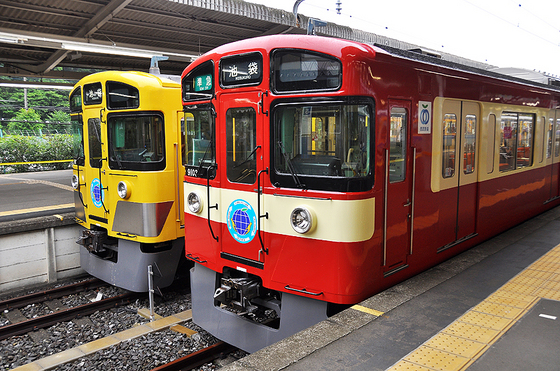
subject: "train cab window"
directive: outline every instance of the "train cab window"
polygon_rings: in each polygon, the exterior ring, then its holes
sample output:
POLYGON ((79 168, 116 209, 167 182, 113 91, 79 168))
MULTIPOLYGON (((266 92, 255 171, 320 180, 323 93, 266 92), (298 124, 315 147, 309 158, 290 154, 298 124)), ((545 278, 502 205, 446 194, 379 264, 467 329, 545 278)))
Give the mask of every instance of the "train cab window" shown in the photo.
POLYGON ((230 108, 226 114, 226 133, 227 139, 226 143, 227 155, 227 178, 232 182, 238 183, 253 184, 256 180, 256 160, 257 156, 256 131, 256 111, 252 108, 230 108))
POLYGON ((309 52, 304 52, 300 50, 286 50, 280 49, 273 52, 272 58, 273 78, 273 91, 278 92, 311 91, 320 90, 335 90, 339 89, 342 83, 342 64, 338 59, 324 54, 309 52))
POLYGON ((86 105, 92 105, 101 104, 103 96, 102 91, 102 84, 99 82, 84 85, 83 96, 83 103, 86 105))
POLYGON ((113 82, 109 81, 107 84, 107 105, 108 109, 133 109, 139 107, 139 93, 138 89, 130 85, 117 82, 113 82))
POLYGON ((195 106, 185 106, 184 117, 186 154, 183 158, 186 169, 187 175, 202 177, 206 176, 205 170, 216 165, 215 133, 215 121, 212 106, 197 105, 195 106))
POLYGON ((101 168, 102 159, 101 138, 101 126, 99 118, 89 118, 88 121, 88 140, 89 148, 90 166, 94 168, 101 168))
POLYGON ((389 179, 391 183, 402 181, 406 178, 406 152, 407 144, 406 146, 407 132, 407 113, 405 109, 401 108, 392 108, 390 122, 391 120, 390 135, 390 156, 389 179))
POLYGON ((465 115, 465 125, 463 133, 463 149, 464 153, 463 168, 464 173, 467 174, 473 173, 475 170, 476 139, 477 121, 477 117, 474 115, 465 115))
POLYGON ((372 102, 349 101, 344 103, 340 102, 307 104, 278 104, 273 111, 273 135, 271 141, 274 169, 271 174, 272 181, 275 186, 346 192, 355 192, 369 190, 374 182, 371 173, 371 149, 373 133, 372 128, 372 102))
POLYGON ((161 113, 151 112, 141 113, 135 112, 134 115, 126 114, 113 114, 108 116, 109 150, 109 165, 111 169, 146 171, 162 170, 165 168, 163 120, 161 113))
POLYGON ((443 178, 449 178, 454 176, 455 172, 456 135, 457 135, 457 116, 454 114, 445 114, 443 121, 443 153, 442 174, 443 178))
POLYGON ((501 135, 500 158, 500 172, 509 171, 524 167, 531 166, 533 162, 533 137, 535 121, 535 115, 529 114, 503 112, 501 119, 501 135))
POLYGON ((214 66, 213 61, 207 61, 194 69, 182 78, 182 96, 183 101, 187 101, 208 100, 212 98, 214 94, 214 66))
POLYGON ((81 87, 77 87, 70 95, 69 99, 70 107, 70 111, 73 112, 81 112, 82 110, 82 104, 81 87))
POLYGON ((71 141, 72 149, 72 153, 75 164, 81 166, 85 166, 84 145, 83 130, 83 126, 82 115, 71 115, 71 133, 72 143, 71 141))

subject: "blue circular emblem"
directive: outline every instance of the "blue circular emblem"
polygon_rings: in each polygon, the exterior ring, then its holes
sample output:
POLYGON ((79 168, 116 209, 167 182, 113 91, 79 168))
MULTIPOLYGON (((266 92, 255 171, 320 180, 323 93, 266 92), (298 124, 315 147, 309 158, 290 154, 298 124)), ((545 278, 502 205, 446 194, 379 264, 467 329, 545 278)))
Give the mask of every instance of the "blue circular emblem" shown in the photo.
POLYGON ((249 243, 255 237, 257 230, 257 217, 254 210, 249 203, 244 200, 239 199, 232 202, 229 206, 227 212, 227 226, 230 233, 235 240, 241 243, 249 243))
POLYGON ((421 115, 420 119, 422 124, 425 125, 429 123, 430 116, 430 112, 426 109, 424 109, 421 111, 421 115))
POLYGON ((91 183, 90 188, 91 199, 96 207, 99 208, 103 205, 102 201, 104 198, 104 194, 100 180, 98 178, 94 178, 91 183))

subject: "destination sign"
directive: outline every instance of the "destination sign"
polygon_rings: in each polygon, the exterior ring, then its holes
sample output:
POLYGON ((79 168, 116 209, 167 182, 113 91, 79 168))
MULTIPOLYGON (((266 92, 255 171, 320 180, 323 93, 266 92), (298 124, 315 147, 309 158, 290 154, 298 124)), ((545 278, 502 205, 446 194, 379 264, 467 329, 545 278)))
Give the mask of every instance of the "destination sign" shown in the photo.
POLYGON ((221 84, 224 86, 234 86, 259 84, 262 80, 262 66, 263 68, 262 55, 259 53, 248 54, 223 58, 220 64, 221 84))

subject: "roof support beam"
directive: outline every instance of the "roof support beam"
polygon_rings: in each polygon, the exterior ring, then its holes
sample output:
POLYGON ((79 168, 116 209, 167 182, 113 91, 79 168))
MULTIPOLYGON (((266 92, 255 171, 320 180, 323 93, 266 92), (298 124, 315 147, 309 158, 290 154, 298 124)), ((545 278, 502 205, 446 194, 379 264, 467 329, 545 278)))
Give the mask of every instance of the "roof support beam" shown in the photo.
MULTIPOLYGON (((111 20, 114 16, 132 2, 132 0, 113 0, 92 18, 79 30, 74 35, 74 37, 81 37, 88 38, 92 35, 106 23, 111 20)), ((38 74, 42 75, 48 73, 57 66, 60 62, 66 58, 69 52, 68 50, 57 50, 49 57, 47 61, 37 66, 21 66, 22 68, 29 69, 38 74)))

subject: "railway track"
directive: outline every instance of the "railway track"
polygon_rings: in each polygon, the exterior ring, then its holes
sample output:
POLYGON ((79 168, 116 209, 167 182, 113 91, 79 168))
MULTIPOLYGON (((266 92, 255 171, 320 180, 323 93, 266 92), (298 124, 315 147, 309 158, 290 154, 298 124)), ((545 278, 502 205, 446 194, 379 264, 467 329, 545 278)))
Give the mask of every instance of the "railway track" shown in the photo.
POLYGON ((16 309, 35 303, 59 298, 64 296, 78 293, 83 291, 95 289, 108 284, 96 278, 73 284, 63 286, 26 295, 12 298, 0 301, 0 311, 16 309))
POLYGON ((101 310, 105 310, 116 307, 128 304, 141 296, 137 293, 126 293, 117 296, 104 299, 75 307, 61 310, 50 314, 0 327, 0 340, 15 336, 24 334, 32 331, 50 326, 60 322, 70 321, 81 316, 86 316, 101 310))
POLYGON ((219 342, 215 344, 166 364, 153 369, 150 371, 189 371, 235 351, 237 348, 229 344, 223 342, 219 342))
MULTIPOLYGON (((50 314, 28 319, 3 326, 0 327, 0 340, 6 339, 10 337, 24 334, 32 331, 51 326, 58 323, 89 315, 98 311, 104 310, 128 304, 140 297, 140 294, 128 292, 123 294, 103 299, 74 307, 61 309, 50 314)), ((0 311, 12 310, 35 304, 94 289, 108 285, 102 281, 97 279, 92 279, 78 283, 55 288, 48 290, 4 300, 0 302, 0 311)))

